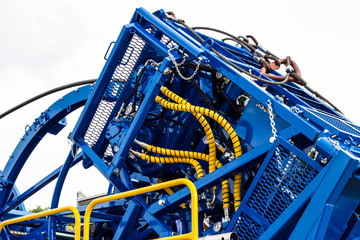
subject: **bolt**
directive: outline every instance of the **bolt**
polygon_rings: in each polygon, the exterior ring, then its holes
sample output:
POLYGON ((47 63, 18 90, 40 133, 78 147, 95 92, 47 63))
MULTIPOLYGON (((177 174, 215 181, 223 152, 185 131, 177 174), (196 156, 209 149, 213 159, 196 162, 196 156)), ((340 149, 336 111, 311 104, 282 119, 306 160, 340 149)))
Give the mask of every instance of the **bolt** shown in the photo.
POLYGON ((167 75, 171 73, 171 69, 170 68, 166 68, 163 73, 165 75, 167 75))
POLYGON ((158 202, 159 205, 161 206, 165 206, 166 203, 164 199, 160 199, 158 202))
POLYGON ((222 228, 222 223, 220 222, 216 222, 213 226, 213 230, 216 232, 220 232, 222 228))
POLYGON ((113 150, 114 148, 114 152, 118 152, 119 151, 119 147, 116 145, 114 145, 113 150))
POLYGON ((136 159, 135 155, 129 152, 128 157, 132 160, 136 160, 136 159))
POLYGON ((115 175, 119 176, 119 174, 120 170, 117 168, 116 168, 113 173, 115 175))

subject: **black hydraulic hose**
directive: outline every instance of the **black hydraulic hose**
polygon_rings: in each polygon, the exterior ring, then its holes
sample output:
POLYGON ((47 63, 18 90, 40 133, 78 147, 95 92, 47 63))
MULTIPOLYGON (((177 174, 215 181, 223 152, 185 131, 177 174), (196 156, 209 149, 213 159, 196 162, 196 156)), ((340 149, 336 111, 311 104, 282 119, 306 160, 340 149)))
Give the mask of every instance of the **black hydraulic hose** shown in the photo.
POLYGON ((222 88, 217 88, 218 91, 225 100, 229 103, 230 107, 234 110, 236 114, 240 115, 241 113, 239 109, 235 106, 231 100, 226 94, 222 88))
MULTIPOLYGON (((266 80, 267 79, 260 78, 242 69, 236 65, 229 61, 223 56, 219 53, 216 50, 212 49, 213 52, 226 62, 241 72, 242 72, 246 74, 251 77, 264 82, 268 84, 276 85, 280 85, 284 84, 288 82, 289 74, 287 74, 285 79, 283 81, 279 82, 275 82, 266 80)), ((195 27, 191 28, 182 22, 179 22, 182 24, 197 37, 201 42, 205 41, 193 30, 200 29, 208 30, 218 32, 224 34, 228 36, 233 40, 237 42, 241 41, 244 44, 241 44, 241 45, 245 44, 250 47, 254 51, 255 51, 254 47, 236 37, 235 36, 221 30, 215 29, 216 28, 204 27, 195 27)), ((305 87, 318 97, 326 102, 332 107, 339 112, 342 113, 338 108, 327 99, 318 92, 312 89, 306 82, 303 78, 299 77, 299 80, 303 82, 305 85, 305 87)), ((266 53, 268 58, 275 60, 278 63, 279 59, 276 55, 271 52, 267 50, 266 53)), ((222 40, 231 40, 227 38, 225 39, 222 40)))
MULTIPOLYGON (((254 53, 256 49, 256 48, 251 45, 250 44, 235 36, 222 30, 217 29, 209 27, 194 27, 191 29, 195 30, 199 29, 212 31, 220 33, 228 36, 248 50, 250 52, 254 53)), ((184 26, 186 27, 185 24, 184 26)))
POLYGON ((342 114, 343 114, 341 110, 339 109, 332 103, 326 98, 323 96, 318 92, 310 87, 307 83, 302 77, 297 75, 297 74, 292 73, 291 75, 296 78, 300 80, 305 83, 305 87, 312 93, 317 97, 321 99, 327 103, 337 111, 341 113, 342 114))
MULTIPOLYGON (((221 54, 214 49, 210 49, 219 57, 226 62, 241 72, 251 77, 271 85, 281 85, 285 84, 288 80, 290 74, 287 74, 284 80, 280 82, 275 82, 264 79, 254 75, 242 69, 236 65, 231 62, 221 54)), ((179 23, 183 25, 185 27, 194 35, 198 38, 201 43, 205 41, 193 30, 196 29, 202 29, 214 31, 230 36, 233 40, 242 42, 242 46, 246 45, 247 46, 249 44, 244 41, 241 40, 233 35, 227 33, 221 30, 216 29, 207 27, 196 27, 192 28, 187 25, 186 25, 184 21, 179 21, 179 23)), ((318 97, 326 102, 336 110, 341 113, 342 113, 337 107, 319 93, 311 88, 303 78, 299 77, 298 78, 299 80, 303 82, 306 88, 313 93, 318 97)), ((277 63, 280 59, 274 54, 269 51, 266 51, 267 57, 276 61, 277 63)), ((250 46, 251 46, 253 50, 253 46, 249 45, 250 46)), ((250 52, 252 51, 247 50, 250 52)))
POLYGON ((37 100, 54 93, 70 88, 83 85, 95 83, 98 80, 96 79, 90 79, 88 80, 84 80, 68 84, 58 87, 52 89, 35 96, 23 102, 8 110, 1 114, 0 115, 0 119, 1 119, 11 113, 31 103, 37 100))
MULTIPOLYGON (((271 85, 281 85, 287 82, 288 80, 288 74, 284 81, 278 82, 276 82, 264 79, 246 71, 230 61, 220 53, 213 48, 210 50, 213 51, 216 55, 236 69, 241 72, 251 77, 271 85)), ((195 32, 192 28, 187 25, 182 21, 179 21, 179 23, 186 27, 189 31, 197 37, 201 43, 204 42, 204 39, 195 32)), ((198 27, 195 29, 209 29, 213 30, 213 28, 198 27)), ((231 36, 236 38, 235 36, 231 35, 231 36)), ((222 32, 224 31, 218 30, 222 32)), ((250 46, 253 48, 251 45, 250 46)))
MULTIPOLYGON (((215 109, 212 104, 208 97, 207 96, 202 90, 191 77, 189 80, 195 89, 205 101, 210 109, 214 111, 215 111, 215 109)), ((221 139, 221 141, 225 144, 228 149, 232 149, 230 144, 228 143, 224 134, 221 130, 219 125, 216 121, 215 123, 215 126, 218 134, 221 139)))

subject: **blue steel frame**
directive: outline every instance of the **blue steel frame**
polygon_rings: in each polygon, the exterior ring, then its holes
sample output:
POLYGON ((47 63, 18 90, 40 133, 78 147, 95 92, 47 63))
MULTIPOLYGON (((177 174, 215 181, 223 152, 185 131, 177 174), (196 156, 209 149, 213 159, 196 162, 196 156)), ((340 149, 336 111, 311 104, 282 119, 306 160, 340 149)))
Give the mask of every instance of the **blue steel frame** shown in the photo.
MULTIPOLYGON (((155 105, 154 98, 160 94, 160 88, 169 78, 168 72, 174 68, 168 53, 170 48, 160 40, 162 35, 166 36, 177 45, 177 53, 172 54, 179 63, 186 52, 189 61, 196 61, 200 56, 203 64, 207 64, 231 81, 233 85, 247 93, 258 104, 265 106, 270 101, 277 121, 283 121, 285 127, 280 131, 278 139, 275 143, 268 143, 269 131, 264 129, 264 141, 215 171, 194 182, 198 191, 202 192, 218 184, 223 180, 234 177, 236 173, 244 171, 257 164, 263 164, 247 192, 238 210, 232 213, 232 220, 225 225, 224 232, 232 232, 244 212, 258 224, 262 224, 263 232, 254 238, 267 239, 287 238, 294 239, 328 239, 330 236, 335 239, 352 239, 360 236, 359 228, 360 220, 355 211, 360 199, 359 189, 360 171, 357 145, 360 138, 360 128, 348 121, 343 115, 315 96, 305 88, 291 82, 283 86, 269 85, 265 91, 260 83, 244 75, 213 53, 211 49, 215 49, 241 68, 261 77, 260 66, 246 50, 229 45, 201 34, 206 41, 202 44, 195 40, 187 29, 166 19, 165 13, 160 10, 152 15, 140 7, 135 12, 130 23, 123 28, 89 97, 90 86, 81 88, 77 91, 70 93, 54 104, 30 127, 12 155, 1 176, 0 217, 4 219, 23 214, 13 210, 26 199, 53 180, 58 179, 53 195, 52 208, 57 208, 62 187, 68 171, 74 165, 83 160, 84 167, 94 165, 117 191, 127 191, 135 188, 126 163, 130 149, 146 118, 155 105), (271 224, 261 218, 256 210, 248 210, 247 203, 258 182, 267 166, 267 161, 276 153, 276 146, 279 142, 285 144, 299 158, 315 168, 318 173, 314 178, 279 216, 271 224), (28 190, 9 199, 15 185, 16 178, 30 153, 45 134, 52 131, 60 131, 63 124, 60 120, 77 108, 85 105, 84 109, 74 129, 69 137, 74 144, 64 164, 28 190), (161 62, 147 83, 145 95, 125 134, 118 137, 116 150, 110 162, 103 161, 109 144, 106 135, 107 129, 113 122, 127 95, 132 91, 131 78, 135 75, 138 67, 145 64, 147 54, 154 54, 161 62), (130 44, 136 40, 144 44, 130 69, 126 81, 114 80, 114 72, 122 65, 127 65, 130 60, 124 57, 129 49, 136 49, 130 44), (95 134, 95 140, 89 140, 89 131, 102 101, 111 102, 111 108, 99 132, 95 134), (313 164, 305 152, 314 146, 328 163, 321 163, 315 159, 313 164), (284 96, 288 99, 286 104, 277 96, 284 96), (75 157, 78 147, 83 151, 75 157), (318 114, 325 114, 328 118, 323 118, 318 114), (295 141, 294 146, 291 145, 290 139, 295 141), (355 131, 349 130, 348 125, 355 131)), ((140 217, 161 237, 171 236, 174 230, 164 222, 163 215, 170 213, 180 204, 190 199, 190 191, 184 188, 164 198, 165 204, 147 203, 142 195, 128 199, 128 206, 121 217, 108 213, 102 212, 101 209, 109 209, 124 205, 122 201, 100 206, 94 213, 93 222, 117 223, 112 226, 114 233, 113 239, 126 239, 140 217)), ((47 228, 49 239, 55 239, 56 230, 55 219, 51 219, 50 224, 43 226, 33 233, 35 239, 47 228)), ((1 237, 5 239, 10 239, 4 230, 1 237)), ((254 119, 258 116, 256 112, 247 116, 254 119)), ((238 132, 243 142, 247 138, 238 132)), ((130 50, 130 56, 136 50, 130 50)), ((141 236, 146 237, 147 232, 141 236)))

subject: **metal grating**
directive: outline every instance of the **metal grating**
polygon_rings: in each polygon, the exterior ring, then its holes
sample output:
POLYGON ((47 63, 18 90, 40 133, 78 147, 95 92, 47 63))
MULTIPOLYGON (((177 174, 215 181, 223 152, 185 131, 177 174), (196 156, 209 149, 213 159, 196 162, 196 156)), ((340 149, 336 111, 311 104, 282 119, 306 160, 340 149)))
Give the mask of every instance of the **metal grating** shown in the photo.
POLYGON ((160 41, 164 44, 170 49, 177 48, 179 47, 178 44, 177 44, 168 37, 169 36, 163 35, 160 41))
POLYGON ((256 186, 247 204, 247 206, 255 210, 260 215, 267 219, 270 224, 274 222, 279 216, 293 201, 314 178, 319 173, 310 166, 304 162, 291 152, 281 146, 278 146, 274 154, 256 186))
POLYGON ((312 110, 307 108, 307 110, 312 112, 312 113, 325 121, 329 124, 342 131, 348 133, 355 135, 360 137, 360 127, 343 119, 339 118, 336 116, 326 113, 319 111, 312 110))
POLYGON ((256 239, 281 215, 315 177, 319 173, 316 169, 298 156, 291 150, 296 147, 286 142, 287 148, 282 145, 278 145, 272 155, 268 156, 264 162, 265 166, 260 169, 251 187, 247 193, 238 211, 240 211, 240 216, 234 226, 233 230, 236 231, 240 239, 256 239))
POLYGON ((108 84, 102 97, 102 98, 98 104, 94 115, 84 136, 85 142, 92 148, 96 145, 97 141, 103 130, 110 116, 113 111, 118 99, 128 83, 128 80, 132 73, 135 69, 139 58, 145 47, 145 41, 135 34, 130 37, 128 45, 126 49, 121 56, 108 84))
POLYGON ((239 239, 244 240, 249 240, 256 239, 261 236, 261 235, 265 230, 265 229, 261 227, 262 226, 258 224, 246 215, 247 214, 242 213, 238 219, 236 224, 234 228, 234 232, 238 235, 239 239))

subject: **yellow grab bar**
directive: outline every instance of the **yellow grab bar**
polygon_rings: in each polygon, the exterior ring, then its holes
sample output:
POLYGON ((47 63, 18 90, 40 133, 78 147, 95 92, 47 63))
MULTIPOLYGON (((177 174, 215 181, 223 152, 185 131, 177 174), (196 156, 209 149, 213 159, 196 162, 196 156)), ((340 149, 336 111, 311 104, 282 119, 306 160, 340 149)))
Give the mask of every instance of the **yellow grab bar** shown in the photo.
POLYGON ((172 180, 154 185, 132 190, 116 194, 95 199, 88 206, 85 213, 84 220, 84 240, 89 240, 89 234, 90 216, 92 211, 94 207, 98 204, 119 199, 133 196, 158 190, 167 188, 179 185, 186 185, 190 189, 191 195, 191 210, 192 232, 185 234, 168 237, 162 238, 160 239, 165 240, 171 239, 172 240, 176 239, 193 240, 198 240, 198 197, 197 190, 195 186, 191 181, 187 179, 182 178, 180 179, 172 180))
POLYGON ((79 212, 75 207, 71 206, 66 206, 64 207, 58 208, 45 211, 44 212, 36 213, 29 215, 12 219, 10 219, 0 223, 0 233, 4 226, 25 221, 43 217, 55 214, 62 212, 70 211, 74 214, 75 220, 75 240, 80 240, 81 224, 81 218, 79 212))

